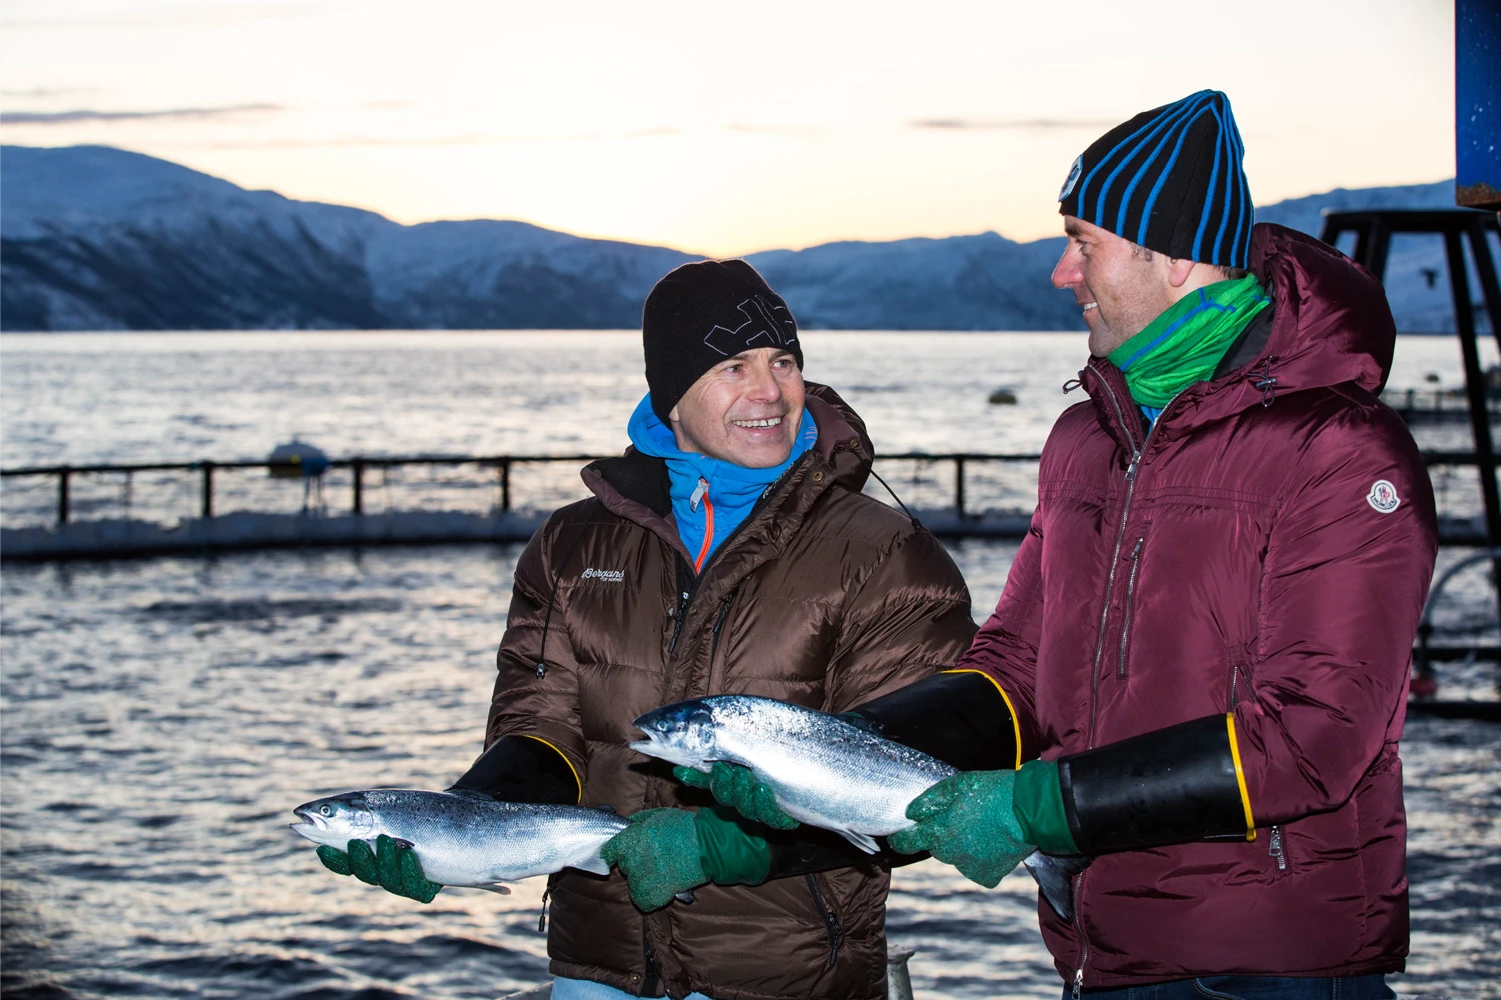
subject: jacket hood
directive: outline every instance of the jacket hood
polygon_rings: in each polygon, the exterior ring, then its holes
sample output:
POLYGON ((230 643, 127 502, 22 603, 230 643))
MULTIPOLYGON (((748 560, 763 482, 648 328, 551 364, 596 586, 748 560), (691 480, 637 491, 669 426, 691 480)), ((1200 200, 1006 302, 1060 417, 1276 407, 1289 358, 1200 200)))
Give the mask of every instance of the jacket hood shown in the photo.
MULTIPOLYGON (((1373 394, 1379 393, 1389 373, 1395 344, 1395 326, 1383 286, 1373 275, 1328 244, 1282 226, 1261 223, 1253 229, 1252 269, 1274 300, 1273 326, 1263 358, 1271 358, 1278 393, 1354 382, 1373 394)), ((1250 367, 1260 367, 1261 358, 1250 367)))
MULTIPOLYGON (((1256 224, 1252 233, 1251 269, 1273 300, 1271 326, 1265 346, 1251 362, 1212 380, 1185 389, 1174 403, 1172 416, 1156 436, 1165 443, 1210 420, 1220 419, 1254 406, 1272 405, 1280 394, 1353 383, 1377 395, 1387 380, 1395 344, 1395 326, 1382 284, 1370 273, 1328 244, 1280 225, 1256 224)), ((1130 400, 1124 377, 1107 359, 1092 358, 1081 376, 1107 428, 1133 446, 1144 438, 1138 426, 1123 426, 1121 412, 1135 411, 1135 405, 1120 406, 1130 400)))

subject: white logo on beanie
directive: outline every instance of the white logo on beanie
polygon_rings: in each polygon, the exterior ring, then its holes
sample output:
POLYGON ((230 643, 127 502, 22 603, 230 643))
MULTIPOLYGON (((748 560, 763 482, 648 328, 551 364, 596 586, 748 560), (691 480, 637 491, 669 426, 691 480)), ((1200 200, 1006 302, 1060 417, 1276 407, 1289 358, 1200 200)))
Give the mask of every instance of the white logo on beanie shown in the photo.
POLYGON ((1374 482, 1366 498, 1371 507, 1381 513, 1386 514, 1396 511, 1400 504, 1400 499, 1393 485, 1385 479, 1374 482))
POLYGON ((1082 170, 1082 154, 1080 154, 1074 162, 1070 172, 1060 191, 1058 198, 1060 202, 1067 198, 1074 188, 1078 181, 1082 170))
POLYGON ((747 319, 734 329, 716 324, 704 339, 704 344, 725 357, 753 348, 764 337, 766 342, 758 346, 787 346, 796 343, 796 326, 787 307, 773 304, 761 295, 753 295, 736 307, 747 319))

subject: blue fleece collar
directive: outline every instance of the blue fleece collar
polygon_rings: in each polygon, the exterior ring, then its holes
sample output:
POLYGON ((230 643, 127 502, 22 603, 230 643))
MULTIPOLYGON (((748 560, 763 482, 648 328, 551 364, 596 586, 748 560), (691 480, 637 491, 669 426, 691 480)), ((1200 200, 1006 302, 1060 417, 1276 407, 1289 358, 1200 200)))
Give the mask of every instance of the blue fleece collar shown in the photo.
POLYGON ((692 558, 710 555, 748 516, 765 489, 780 478, 817 440, 818 428, 805 407, 797 435, 788 458, 777 467, 751 469, 705 455, 680 451, 672 431, 653 411, 649 392, 636 407, 627 426, 630 440, 639 452, 664 459, 668 467, 672 507, 679 534, 692 558), (706 550, 704 544, 709 508, 699 490, 701 479, 708 484, 705 492, 713 510, 713 535, 706 550))

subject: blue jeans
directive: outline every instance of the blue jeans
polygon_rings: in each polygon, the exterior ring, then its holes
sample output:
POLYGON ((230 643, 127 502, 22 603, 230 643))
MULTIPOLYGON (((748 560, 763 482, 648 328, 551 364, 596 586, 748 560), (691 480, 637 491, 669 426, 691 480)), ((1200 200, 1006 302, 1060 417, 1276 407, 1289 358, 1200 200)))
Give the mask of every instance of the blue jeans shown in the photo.
MULTIPOLYGON (((554 977, 551 994, 552 1000, 636 1000, 635 996, 598 982, 554 977)), ((684 1000, 710 1000, 696 991, 688 995, 684 1000)))
MULTIPOLYGON (((1289 977, 1234 975, 1205 976, 1133 987, 1085 989, 1081 994, 1093 1000, 1393 1000, 1396 994, 1384 983, 1384 974, 1375 974, 1353 977, 1289 977)), ((1063 989, 1063 1000, 1071 1000, 1071 985, 1063 989)))

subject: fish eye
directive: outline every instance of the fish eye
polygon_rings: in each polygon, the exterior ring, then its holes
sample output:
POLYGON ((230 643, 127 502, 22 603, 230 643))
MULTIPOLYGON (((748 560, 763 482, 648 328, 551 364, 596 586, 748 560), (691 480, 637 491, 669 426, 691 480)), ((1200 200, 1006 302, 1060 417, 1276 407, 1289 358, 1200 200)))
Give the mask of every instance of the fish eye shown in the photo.
POLYGON ((320 809, 321 814, 326 817, 331 816, 333 811, 331 806, 325 803, 320 809))

